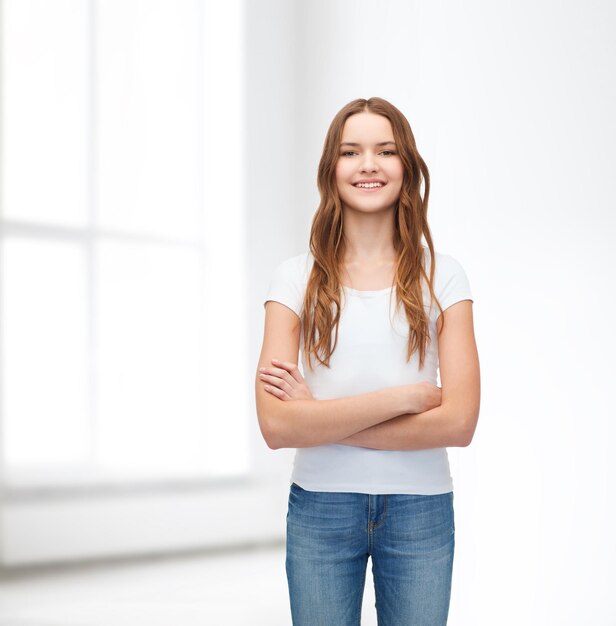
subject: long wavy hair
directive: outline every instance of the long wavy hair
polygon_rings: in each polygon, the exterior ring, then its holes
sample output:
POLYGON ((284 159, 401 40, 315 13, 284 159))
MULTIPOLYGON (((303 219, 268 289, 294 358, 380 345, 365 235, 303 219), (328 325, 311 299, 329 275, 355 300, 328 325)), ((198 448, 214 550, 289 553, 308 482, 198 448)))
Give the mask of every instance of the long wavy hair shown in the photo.
POLYGON ((430 183, 428 168, 419 153, 409 122, 397 108, 383 98, 373 97, 369 99, 356 99, 344 106, 334 117, 327 132, 318 169, 317 182, 321 200, 312 221, 309 244, 314 261, 305 291, 302 315, 304 353, 312 371, 311 354, 323 365, 329 367, 331 356, 337 345, 342 293, 341 268, 345 250, 345 238, 343 234, 343 212, 336 181, 336 167, 345 122, 352 115, 365 111, 384 116, 390 121, 398 153, 404 168, 403 182, 396 211, 393 243, 396 254, 396 266, 394 282, 396 289, 396 307, 403 306, 409 326, 409 335, 406 358, 408 362, 415 351, 419 351, 419 369, 423 368, 427 345, 430 341, 429 318, 424 308, 421 279, 426 281, 431 295, 442 314, 442 308, 433 290, 435 253, 427 218, 430 183), (431 256, 429 278, 424 265, 423 234, 431 256), (420 192, 422 178, 424 182, 424 197, 420 192), (335 339, 332 347, 332 332, 335 327, 335 339))

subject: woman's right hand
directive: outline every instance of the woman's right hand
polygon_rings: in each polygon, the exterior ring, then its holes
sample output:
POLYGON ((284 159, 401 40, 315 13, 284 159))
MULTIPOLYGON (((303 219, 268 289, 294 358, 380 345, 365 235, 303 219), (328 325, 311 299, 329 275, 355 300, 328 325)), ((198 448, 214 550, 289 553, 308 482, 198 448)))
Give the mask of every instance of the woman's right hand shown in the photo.
POLYGON ((408 408, 407 413, 420 413, 440 406, 442 397, 441 388, 427 381, 403 386, 407 390, 408 408))

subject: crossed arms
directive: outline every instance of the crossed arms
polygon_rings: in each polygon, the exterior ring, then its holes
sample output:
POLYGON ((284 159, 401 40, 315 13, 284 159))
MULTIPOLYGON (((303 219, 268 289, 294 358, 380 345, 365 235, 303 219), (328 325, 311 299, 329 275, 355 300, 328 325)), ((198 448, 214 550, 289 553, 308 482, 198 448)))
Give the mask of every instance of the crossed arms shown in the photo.
MULTIPOLYGON (((472 301, 464 299, 446 309, 436 323, 439 332, 445 317, 445 325, 438 338, 439 364, 442 388, 440 405, 426 410, 418 410, 422 403, 420 389, 413 390, 414 385, 387 388, 364 394, 329 400, 299 399, 286 402, 267 392, 257 371, 256 387, 257 413, 262 434, 268 446, 272 449, 310 447, 332 443, 387 450, 409 450, 470 445, 478 422, 480 399, 480 378, 479 363, 473 328, 472 301)), ((268 367, 273 356, 296 363, 299 347, 299 331, 296 314, 280 303, 268 302, 266 310, 266 329, 259 367, 268 367)))

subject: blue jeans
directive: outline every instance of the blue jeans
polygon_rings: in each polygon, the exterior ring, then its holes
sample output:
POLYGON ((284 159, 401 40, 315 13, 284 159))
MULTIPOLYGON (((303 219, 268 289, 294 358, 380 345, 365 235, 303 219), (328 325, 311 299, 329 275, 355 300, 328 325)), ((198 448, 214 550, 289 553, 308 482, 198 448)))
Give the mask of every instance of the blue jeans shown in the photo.
POLYGON ((293 626, 356 626, 360 624, 367 560, 371 555, 378 626, 445 626, 448 618, 455 542, 453 492, 431 495, 413 495, 403 494, 373 495, 360 493, 307 491, 292 482, 289 493, 287 520, 286 567, 293 626))

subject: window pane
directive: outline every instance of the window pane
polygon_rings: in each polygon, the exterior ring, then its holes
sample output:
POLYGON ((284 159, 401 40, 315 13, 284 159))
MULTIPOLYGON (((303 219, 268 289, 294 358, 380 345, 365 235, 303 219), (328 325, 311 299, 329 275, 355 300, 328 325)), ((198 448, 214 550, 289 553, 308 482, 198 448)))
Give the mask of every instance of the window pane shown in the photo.
MULTIPOLYGON (((99 83, 97 94, 99 157, 99 210, 98 223, 105 228, 116 228, 145 233, 197 237, 201 206, 200 167, 201 89, 198 4, 191 0, 141 1, 107 0, 97 4, 98 36, 96 73, 99 83)), ((215 147, 221 159, 227 158, 225 145, 215 147)))
POLYGON ((4 456, 9 469, 28 469, 77 464, 85 461, 90 453, 88 427, 88 364, 87 360, 86 259, 83 246, 68 242, 34 241, 13 237, 3 239, 1 266, 3 291, 1 303, 2 357, 2 411, 4 427, 4 456))
POLYGON ((201 303, 201 254, 196 250, 129 243, 106 242, 98 244, 97 255, 98 371, 98 443, 99 461, 103 470, 142 474, 204 471, 207 459, 204 453, 205 431, 203 404, 203 309, 201 303))
POLYGON ((46 0, 6 0, 2 5, 2 14, 0 38, 2 42, 2 110, 0 135, 3 143, 2 210, 5 217, 30 221, 34 220, 80 226, 86 223, 88 184, 88 103, 89 55, 87 3, 80 0, 53 2, 46 0))

